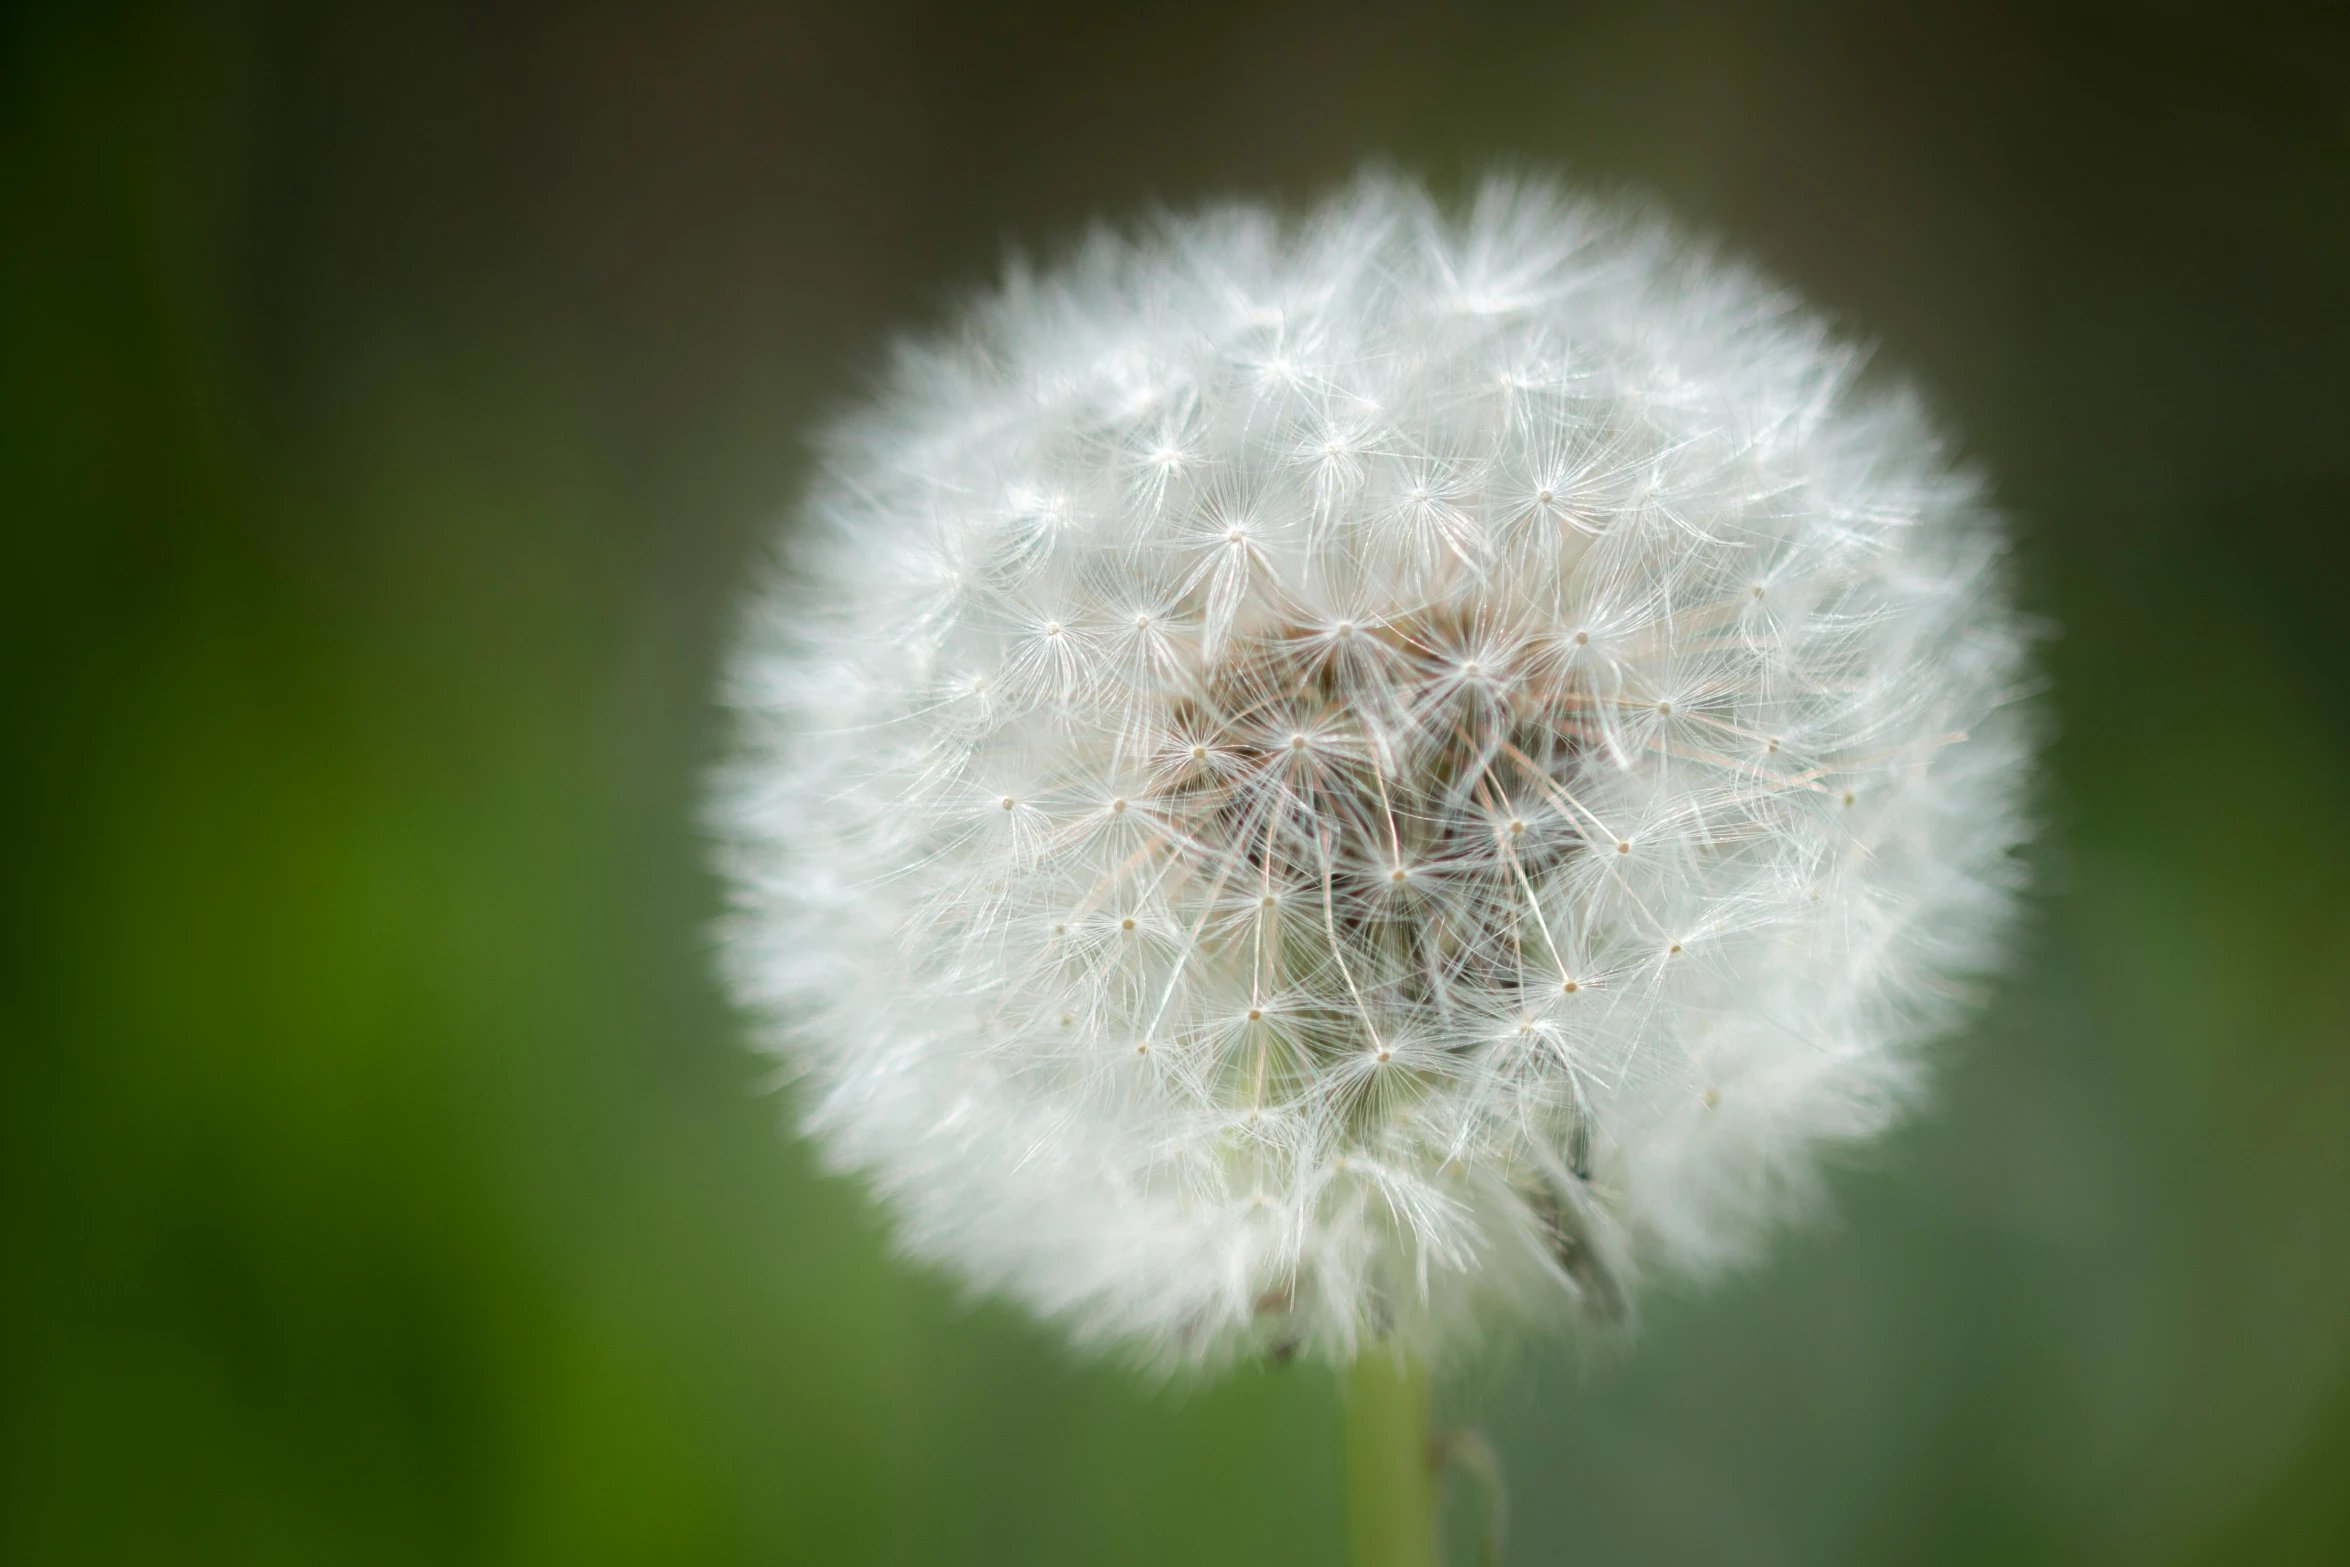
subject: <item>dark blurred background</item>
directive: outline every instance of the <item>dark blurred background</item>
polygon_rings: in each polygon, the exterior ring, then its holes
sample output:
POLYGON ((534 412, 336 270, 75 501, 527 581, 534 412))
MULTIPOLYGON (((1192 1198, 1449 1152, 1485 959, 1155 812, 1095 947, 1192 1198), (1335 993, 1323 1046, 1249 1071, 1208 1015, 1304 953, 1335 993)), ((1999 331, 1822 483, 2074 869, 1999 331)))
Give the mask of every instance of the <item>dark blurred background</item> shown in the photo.
POLYGON ((1234 192, 1302 200, 1381 153, 1456 190, 1495 159, 1649 191, 1797 285, 1926 387, 2018 518, 2025 597, 2064 629, 2046 653, 2053 745, 2042 893, 2018 975, 1945 1062, 1933 1112, 1837 1179, 1839 1213, 1724 1290, 1656 1301, 1633 1354, 1526 1348, 1449 1389, 1510 1464, 1523 1563, 2350 1562, 2350 32, 2189 4, 1117 4, 119 4, 8 8, 0 27, 0 806, 7 892, 0 983, 0 1558, 24 1563, 1331 1563, 1340 1553, 1332 1382, 1302 1366, 1172 1394, 1070 1359, 1035 1325, 892 1261, 877 1215, 790 1139, 710 980, 696 780, 721 741, 708 690, 732 603, 806 473, 801 431, 863 386, 892 328, 934 320, 1018 244, 1048 254, 1093 217, 1234 192))

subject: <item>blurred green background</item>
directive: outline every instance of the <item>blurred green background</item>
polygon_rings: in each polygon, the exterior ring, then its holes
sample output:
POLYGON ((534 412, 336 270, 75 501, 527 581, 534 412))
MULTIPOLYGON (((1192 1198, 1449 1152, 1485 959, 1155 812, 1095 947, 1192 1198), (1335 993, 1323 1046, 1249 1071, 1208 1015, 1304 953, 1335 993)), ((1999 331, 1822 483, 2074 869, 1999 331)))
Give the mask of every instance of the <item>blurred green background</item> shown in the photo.
POLYGON ((8 889, 0 982, 0 1557, 23 1563, 1328 1563, 1339 1557, 1334 1390, 1305 1367, 1172 1394, 1070 1359, 1036 1326, 893 1261, 878 1216, 791 1140, 710 980, 696 778, 721 742, 707 693, 732 602, 806 471, 800 431, 860 388, 891 328, 934 319, 1017 242, 1049 251, 1092 216, 1233 191, 1301 199, 1381 152, 1453 186, 1495 158, 1648 189, 1796 284, 1926 385, 2019 520, 2026 598, 2055 622, 2044 885, 2017 977, 1946 1064, 1933 1112, 1838 1177, 1838 1215, 1710 1297, 1658 1299, 1632 1355, 1524 1347, 1448 1390, 1504 1450, 1524 1563, 2350 1562, 2350 33, 2190 5, 1226 5, 257 3, 11 7, 0 25, 0 793, 8 889))

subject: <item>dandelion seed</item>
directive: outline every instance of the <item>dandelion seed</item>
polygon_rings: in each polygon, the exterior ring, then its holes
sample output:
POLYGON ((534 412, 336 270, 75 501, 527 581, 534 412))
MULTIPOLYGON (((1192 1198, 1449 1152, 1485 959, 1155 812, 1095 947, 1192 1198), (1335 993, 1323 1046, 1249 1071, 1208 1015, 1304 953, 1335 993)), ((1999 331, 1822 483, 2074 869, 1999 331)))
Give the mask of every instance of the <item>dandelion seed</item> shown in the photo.
POLYGON ((1857 382, 1854 357, 1781 289, 1694 249, 1658 221, 1501 180, 1454 218, 1402 181, 1367 177, 1299 225, 1235 208, 1108 239, 974 307, 830 437, 789 588, 763 605, 731 686, 743 736, 718 804, 737 911, 726 951, 735 988, 803 1079, 808 1125, 836 1160, 870 1175, 912 1250, 1165 1368, 1310 1352, 1344 1361, 1373 1336, 1435 1355, 1510 1317, 1622 1318, 1646 1274, 1705 1275, 1757 1251, 1816 1148, 1876 1134, 1908 1100, 1918 1045, 1957 1020, 1948 977, 1992 963, 2013 891, 2029 727, 2009 709, 2025 641, 2005 601, 2002 530, 1908 397, 1857 382))

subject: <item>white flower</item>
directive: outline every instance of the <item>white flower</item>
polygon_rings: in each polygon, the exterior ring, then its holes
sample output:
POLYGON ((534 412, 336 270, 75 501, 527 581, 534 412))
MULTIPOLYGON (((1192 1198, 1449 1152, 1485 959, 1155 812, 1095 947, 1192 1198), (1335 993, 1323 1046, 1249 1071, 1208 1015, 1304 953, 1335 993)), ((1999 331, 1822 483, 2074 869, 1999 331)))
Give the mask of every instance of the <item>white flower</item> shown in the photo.
POLYGON ((1296 225, 1250 206, 1161 221, 1138 240, 1098 235, 1059 271, 1014 274, 943 337, 905 351, 878 401, 834 430, 791 576, 764 601, 732 676, 744 743, 722 784, 735 986, 804 1083, 812 1134, 891 1201, 912 1251, 1166 1366, 1307 1348, 1341 1358, 1375 1335, 1439 1352, 1498 1308, 1623 1317, 1638 1272, 1706 1273, 1746 1255, 1810 1184, 1815 1149, 1880 1131, 1917 1085, 1919 1044, 1953 1022, 1957 976, 1991 961, 2011 901, 2028 737, 2004 704, 2024 642, 2002 584, 2000 528, 1907 397, 1857 384, 1857 356, 1792 299, 1657 222, 1519 180, 1490 183, 1462 222, 1398 179, 1370 176, 1296 225))

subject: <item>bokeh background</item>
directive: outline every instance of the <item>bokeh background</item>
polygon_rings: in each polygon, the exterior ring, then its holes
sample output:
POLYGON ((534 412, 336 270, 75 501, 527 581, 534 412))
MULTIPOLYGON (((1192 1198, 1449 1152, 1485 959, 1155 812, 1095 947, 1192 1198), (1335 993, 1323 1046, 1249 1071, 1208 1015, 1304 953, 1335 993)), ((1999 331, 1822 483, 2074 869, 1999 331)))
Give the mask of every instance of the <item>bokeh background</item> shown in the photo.
POLYGON ((2335 1563, 2350 1557, 2350 33, 2196 4, 1095 4, 85 3, 8 7, 0 24, 0 1050, 0 1558, 21 1563, 1329 1563, 1340 1556, 1333 1386, 1305 1367, 1174 1394, 1069 1358, 1036 1326, 893 1261, 876 1213, 791 1140, 711 981, 696 780, 721 743, 709 692, 731 606, 807 470, 801 431, 863 386, 893 328, 935 320, 1018 245, 1048 255, 1094 217, 1233 192, 1302 200, 1380 153, 1455 189, 1495 159, 1649 191, 1797 285, 1927 388, 2018 519, 2024 594, 2049 619, 2050 828, 2026 955, 1977 1031, 1947 1049, 1933 1111, 1837 1178, 1837 1214, 1712 1296, 1658 1299, 1631 1354, 1524 1348, 1447 1390, 1507 1457, 1523 1563, 2335 1563))

